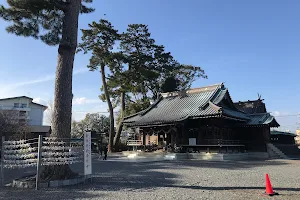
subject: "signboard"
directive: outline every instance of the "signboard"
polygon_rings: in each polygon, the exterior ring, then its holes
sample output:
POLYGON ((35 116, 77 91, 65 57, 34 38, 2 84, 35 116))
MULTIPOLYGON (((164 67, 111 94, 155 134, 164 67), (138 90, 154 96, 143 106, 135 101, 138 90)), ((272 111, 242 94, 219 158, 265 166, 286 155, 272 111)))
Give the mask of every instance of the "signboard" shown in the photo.
POLYGON ((84 135, 84 175, 91 175, 92 173, 92 165, 91 148, 91 132, 85 132, 84 135))
POLYGON ((196 145, 196 138, 189 138, 189 145, 196 145))

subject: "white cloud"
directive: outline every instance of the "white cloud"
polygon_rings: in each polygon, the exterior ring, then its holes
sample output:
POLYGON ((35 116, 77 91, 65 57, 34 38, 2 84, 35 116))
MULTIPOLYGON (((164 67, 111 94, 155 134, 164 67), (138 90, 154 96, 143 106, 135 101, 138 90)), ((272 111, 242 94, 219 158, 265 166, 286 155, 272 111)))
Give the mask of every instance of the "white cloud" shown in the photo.
MULTIPOLYGON (((7 91, 8 91, 21 87, 29 85, 32 85, 45 82, 51 81, 55 80, 55 74, 51 75, 48 75, 26 81, 15 83, 16 84, 6 85, 4 88, 4 92, 7 91)), ((88 72, 88 69, 86 68, 78 68, 80 69, 76 69, 73 71, 73 75, 76 75, 88 72)))
POLYGON ((101 103, 101 100, 99 99, 88 99, 85 97, 79 97, 81 98, 77 98, 73 99, 73 105, 77 105, 90 104, 101 103))
POLYGON ((73 100, 73 105, 78 105, 85 104, 87 101, 88 100, 84 97, 80 97, 82 98, 77 98, 73 100))
POLYGON ((39 96, 38 98, 34 98, 33 101, 35 103, 46 105, 47 105, 47 102, 41 98, 39 96))
MULTIPOLYGON (((93 104, 104 103, 99 99, 88 99, 85 97, 79 97, 81 98, 77 98, 73 99, 72 104, 75 105, 93 104)), ((33 99, 33 102, 46 105, 49 105, 49 101, 48 103, 43 99, 40 97, 38 97, 33 99)), ((101 107, 97 106, 97 108, 101 108, 104 106, 102 105, 99 106, 101 107)))
POLYGON ((272 115, 276 117, 279 116, 281 116, 281 113, 279 111, 278 111, 271 112, 272 115))
POLYGON ((275 111, 271 112, 272 115, 276 117, 281 117, 285 116, 294 115, 293 113, 287 112, 278 111, 275 111))
POLYGON ((73 75, 75 75, 85 73, 89 71, 87 67, 83 68, 76 69, 73 71, 73 75))
POLYGON ((85 115, 88 113, 98 113, 102 115, 109 116, 108 109, 107 110, 107 105, 102 102, 101 102, 102 104, 95 106, 93 108, 85 110, 79 110, 73 109, 72 112, 72 119, 76 121, 80 121, 80 120, 84 119, 85 115))
POLYGON ((55 76, 49 75, 42 77, 36 79, 23 82, 20 82, 13 85, 14 88, 19 87, 25 86, 28 85, 40 83, 49 81, 54 80, 55 76))

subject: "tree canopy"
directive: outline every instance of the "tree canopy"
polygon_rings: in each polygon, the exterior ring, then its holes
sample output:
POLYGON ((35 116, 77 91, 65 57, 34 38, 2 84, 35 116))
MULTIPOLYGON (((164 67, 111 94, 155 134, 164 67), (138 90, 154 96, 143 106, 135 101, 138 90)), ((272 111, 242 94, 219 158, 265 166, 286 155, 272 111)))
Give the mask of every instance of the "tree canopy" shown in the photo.
POLYGON ((79 50, 85 53, 90 52, 92 55, 88 66, 92 71, 102 66, 101 70, 102 76, 102 90, 105 92, 99 97, 108 103, 109 109, 112 117, 114 112, 110 107, 120 107, 117 131, 114 142, 116 144, 120 135, 124 116, 135 113, 148 107, 151 101, 156 100, 161 92, 175 91, 188 89, 196 78, 207 78, 202 68, 197 66, 181 64, 173 58, 170 52, 166 51, 164 46, 156 44, 156 41, 152 38, 147 25, 141 24, 129 24, 127 30, 120 34, 108 21, 103 19, 98 22, 93 22, 87 30, 82 30, 83 35, 82 42, 79 46, 79 50), (105 66, 109 71, 105 71, 105 66))
MULTIPOLYGON (((2 5, 0 7, 0 17, 6 21, 14 23, 6 28, 7 32, 20 36, 31 37, 41 40, 48 45, 58 45, 62 39, 63 29, 63 25, 65 14, 65 12, 71 12, 70 0, 7 0, 8 8, 7 8, 2 5)), ((81 13, 89 13, 95 10, 86 5, 94 0, 81 0, 82 4, 80 10, 81 13)))
POLYGON ((72 137, 77 138, 82 136, 86 130, 89 130, 94 131, 98 133, 108 132, 110 124, 109 119, 109 118, 104 115, 102 115, 98 113, 88 113, 83 120, 76 122, 78 121, 73 121, 72 124, 72 133, 71 131, 72 137))

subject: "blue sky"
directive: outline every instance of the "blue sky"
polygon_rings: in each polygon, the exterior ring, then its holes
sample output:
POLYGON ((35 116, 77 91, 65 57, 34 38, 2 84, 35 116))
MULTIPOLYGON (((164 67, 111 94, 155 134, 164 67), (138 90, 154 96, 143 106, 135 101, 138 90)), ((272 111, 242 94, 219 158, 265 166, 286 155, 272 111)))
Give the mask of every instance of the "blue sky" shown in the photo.
MULTIPOLYGON (((166 1, 156 0, 147 1, 133 0, 96 0, 93 4, 97 11, 92 14, 80 16, 80 28, 86 28, 88 23, 104 18, 110 20, 118 30, 124 31, 129 23, 141 23, 149 25, 149 29, 157 43, 164 45, 180 63, 197 65, 202 67, 208 75, 208 80, 196 80, 192 87, 196 87, 223 82, 229 90, 234 101, 256 99, 258 91, 265 100, 269 112, 273 112, 283 129, 295 129, 300 118, 296 116, 286 116, 300 113, 299 94, 300 82, 299 78, 300 70, 300 27, 299 23, 300 15, 299 9, 300 1, 294 0, 266 0, 262 1, 256 0, 247 1, 229 0, 225 1, 217 0, 208 1, 200 0, 183 1, 179 0, 166 1)), ((37 102, 46 103, 53 99, 54 85, 54 79, 57 57, 57 47, 50 47, 37 40, 15 36, 6 33, 5 28, 7 24, 0 21, 1 55, 0 87, 1 91, 0 97, 26 95, 36 98, 37 102)), ((106 111, 106 105, 98 100, 99 90, 101 86, 100 73, 87 71, 86 67, 89 57, 78 53, 75 60, 73 87, 74 99, 74 119, 80 120, 86 112, 106 111)), ((1 5, 5 0, 0 0, 1 5)))

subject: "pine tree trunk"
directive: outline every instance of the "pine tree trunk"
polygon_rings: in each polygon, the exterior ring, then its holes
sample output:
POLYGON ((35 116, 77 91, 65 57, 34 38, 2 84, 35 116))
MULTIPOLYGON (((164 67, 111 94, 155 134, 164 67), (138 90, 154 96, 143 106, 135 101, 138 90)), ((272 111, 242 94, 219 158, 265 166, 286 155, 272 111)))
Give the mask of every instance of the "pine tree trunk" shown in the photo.
POLYGON ((109 140, 108 151, 111 152, 112 150, 113 144, 113 140, 115 131, 114 126, 114 116, 113 107, 111 102, 109 93, 106 81, 105 74, 105 65, 101 65, 101 74, 102 82, 104 90, 104 92, 108 106, 110 115, 109 117, 110 119, 110 125, 109 136, 109 140))
POLYGON ((121 107, 121 117, 117 127, 117 130, 116 135, 114 139, 114 146, 117 146, 119 142, 123 126, 123 122, 125 115, 125 92, 122 92, 120 97, 121 107))
MULTIPOLYGON (((58 62, 56 72, 54 102, 53 118, 52 131, 51 136, 68 141, 71 135, 72 102, 73 95, 72 92, 72 84, 73 66, 76 48, 77 48, 78 26, 78 21, 81 4, 81 0, 71 0, 68 9, 64 11, 65 15, 63 20, 62 37, 58 50, 58 62)), ((52 180, 71 178, 74 174, 71 170, 67 164, 62 166, 50 166, 45 168, 42 174, 42 179, 52 180)))

